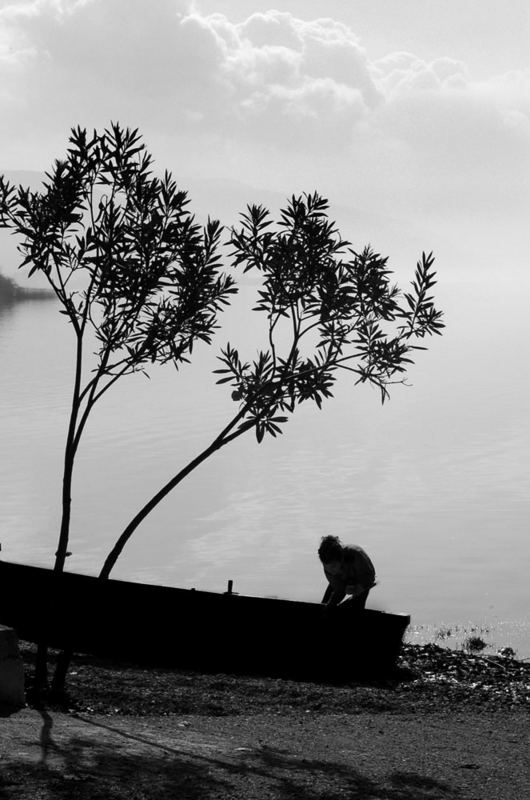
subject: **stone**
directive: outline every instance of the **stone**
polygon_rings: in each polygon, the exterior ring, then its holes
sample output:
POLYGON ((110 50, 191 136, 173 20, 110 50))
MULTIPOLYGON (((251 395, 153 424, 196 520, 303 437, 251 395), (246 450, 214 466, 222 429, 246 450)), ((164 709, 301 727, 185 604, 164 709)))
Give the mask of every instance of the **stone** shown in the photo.
POLYGON ((15 631, 11 628, 0 625, 0 705, 12 707, 21 707, 25 705, 24 679, 24 667, 18 646, 18 640, 15 631))

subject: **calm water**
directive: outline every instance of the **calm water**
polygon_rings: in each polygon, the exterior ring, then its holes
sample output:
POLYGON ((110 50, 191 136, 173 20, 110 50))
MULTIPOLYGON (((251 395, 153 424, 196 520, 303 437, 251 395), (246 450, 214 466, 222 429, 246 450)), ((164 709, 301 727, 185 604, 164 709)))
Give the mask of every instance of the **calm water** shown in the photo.
MULTIPOLYGON (((530 438, 526 292, 512 282, 445 277, 438 292, 449 329, 411 369, 412 388, 396 387, 390 403, 382 407, 375 391, 343 384, 322 412, 311 406, 299 409, 280 439, 257 444, 250 435, 212 457, 167 498, 137 531, 114 572, 114 577, 223 591, 229 578, 238 592, 319 601, 325 586, 315 552, 321 535, 331 532, 365 547, 374 558, 380 583, 371 596, 371 606, 412 613, 419 641, 443 627, 459 625, 460 635, 477 625, 492 646, 513 645, 521 656, 530 656, 530 599, 529 488, 530 438)), ((145 500, 212 439, 235 408, 226 389, 214 386, 215 349, 199 349, 192 365, 178 374, 169 367, 153 370, 150 382, 140 375, 127 378, 108 395, 93 415, 79 454, 74 490, 70 569, 95 574, 116 537, 145 500)), ((71 332, 53 301, 33 301, 0 308, 0 526, 3 557, 45 566, 52 565, 59 522, 61 460, 73 366, 71 332)), ((229 339, 251 357, 258 334, 242 311, 230 312, 219 344, 229 339)), ((245 302, 253 290, 249 285, 240 299, 245 302)))

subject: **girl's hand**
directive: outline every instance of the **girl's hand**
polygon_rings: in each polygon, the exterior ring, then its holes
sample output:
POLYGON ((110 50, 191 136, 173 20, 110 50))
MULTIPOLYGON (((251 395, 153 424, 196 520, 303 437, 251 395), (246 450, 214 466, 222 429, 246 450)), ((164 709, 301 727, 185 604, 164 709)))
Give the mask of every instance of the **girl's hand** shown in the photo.
POLYGON ((365 589, 359 584, 351 584, 346 586, 346 595, 350 595, 351 597, 355 597, 362 593, 365 589))

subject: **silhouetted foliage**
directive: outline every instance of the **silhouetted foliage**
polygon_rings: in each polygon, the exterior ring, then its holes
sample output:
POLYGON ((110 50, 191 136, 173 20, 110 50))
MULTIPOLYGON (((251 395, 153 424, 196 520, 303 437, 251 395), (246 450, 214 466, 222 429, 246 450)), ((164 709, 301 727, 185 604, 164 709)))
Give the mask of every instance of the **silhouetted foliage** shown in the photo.
POLYGON ((146 369, 150 364, 172 362, 176 368, 188 359, 195 341, 209 342, 216 327, 217 314, 236 290, 232 278, 221 274, 218 250, 222 229, 219 222, 210 220, 202 229, 189 211, 187 194, 179 189, 168 171, 162 178, 152 176, 152 161, 138 132, 113 124, 102 133, 72 129, 66 159, 56 162, 39 192, 12 186, 0 176, 0 224, 20 237, 21 266, 44 274, 73 330, 76 350, 76 361, 70 418, 65 451, 61 526, 54 571, 62 572, 68 551, 71 505, 71 485, 75 455, 92 408, 120 377, 146 369), (92 331, 96 344, 96 364, 86 376, 85 361, 86 332, 92 331))
POLYGON ((415 342, 442 330, 441 312, 436 309, 429 293, 435 282, 432 254, 423 255, 417 266, 411 290, 402 294, 391 282, 386 260, 368 248, 357 254, 340 236, 335 224, 328 220, 328 201, 314 193, 292 198, 281 214, 278 225, 273 229, 270 214, 263 206, 251 206, 241 217, 241 227, 232 229, 230 239, 234 266, 260 272, 262 281, 255 310, 266 315, 268 347, 259 351, 254 361, 243 361, 238 350, 229 344, 221 351, 218 383, 230 384, 238 411, 212 443, 162 487, 136 515, 125 529, 106 559, 100 576, 108 577, 126 543, 143 520, 169 492, 210 455, 249 430, 254 430, 259 443, 266 433, 276 437, 297 405, 312 399, 320 408, 325 399, 332 397, 332 389, 339 370, 352 373, 355 383, 369 382, 379 387, 383 401, 389 396, 389 384, 403 381, 412 351, 425 348, 415 342))
POLYGON ((424 349, 412 341, 442 331, 441 312, 436 310, 429 292, 435 282, 432 255, 424 255, 418 264, 411 292, 402 294, 391 282, 387 261, 368 247, 358 254, 341 238, 337 229, 327 216, 328 202, 315 193, 292 199, 282 212, 277 230, 272 230, 269 212, 261 206, 250 207, 242 217, 242 228, 232 231, 235 264, 261 273, 263 281, 256 310, 265 313, 268 325, 269 345, 252 363, 241 363, 238 351, 228 345, 222 355, 224 367, 216 372, 225 375, 218 382, 229 382, 235 389, 233 397, 241 400, 245 413, 240 428, 252 421, 259 442, 265 433, 276 435, 286 417, 277 415, 293 412, 297 404, 312 399, 320 408, 323 400, 332 396, 332 388, 339 370, 352 372, 356 383, 370 382, 380 389, 383 402, 389 395, 389 384, 402 381, 413 350, 424 349), (292 332, 287 347, 281 353, 277 334, 282 322, 287 322, 292 332))
MULTIPOLYGON (((218 247, 222 229, 219 222, 210 220, 203 230, 188 210, 187 192, 181 191, 167 171, 162 179, 151 176, 152 161, 137 131, 124 130, 117 124, 90 137, 85 130, 73 128, 66 160, 56 162, 39 193, 11 186, 0 177, 0 221, 21 237, 19 248, 30 275, 37 271, 44 273, 75 333, 77 349, 76 375, 66 458, 73 461, 88 416, 95 403, 121 376, 143 370, 150 364, 171 362, 177 367, 187 360, 196 340, 209 342, 216 325, 216 314, 235 290, 233 278, 220 274, 218 247), (83 339, 88 327, 93 330, 97 344, 97 364, 83 384, 83 339)), ((63 528, 57 559, 64 560, 69 529, 63 528)))

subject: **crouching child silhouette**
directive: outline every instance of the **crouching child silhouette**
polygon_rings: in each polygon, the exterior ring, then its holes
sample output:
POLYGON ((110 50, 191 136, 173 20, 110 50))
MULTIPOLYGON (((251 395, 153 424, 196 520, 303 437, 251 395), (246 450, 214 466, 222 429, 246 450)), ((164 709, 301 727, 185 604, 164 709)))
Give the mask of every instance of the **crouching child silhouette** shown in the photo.
POLYGON ((322 538, 318 551, 318 555, 323 567, 328 583, 322 602, 329 609, 340 606, 341 612, 362 610, 365 606, 370 590, 376 585, 374 565, 368 555, 361 547, 354 545, 343 545, 339 538, 329 535, 322 538))

